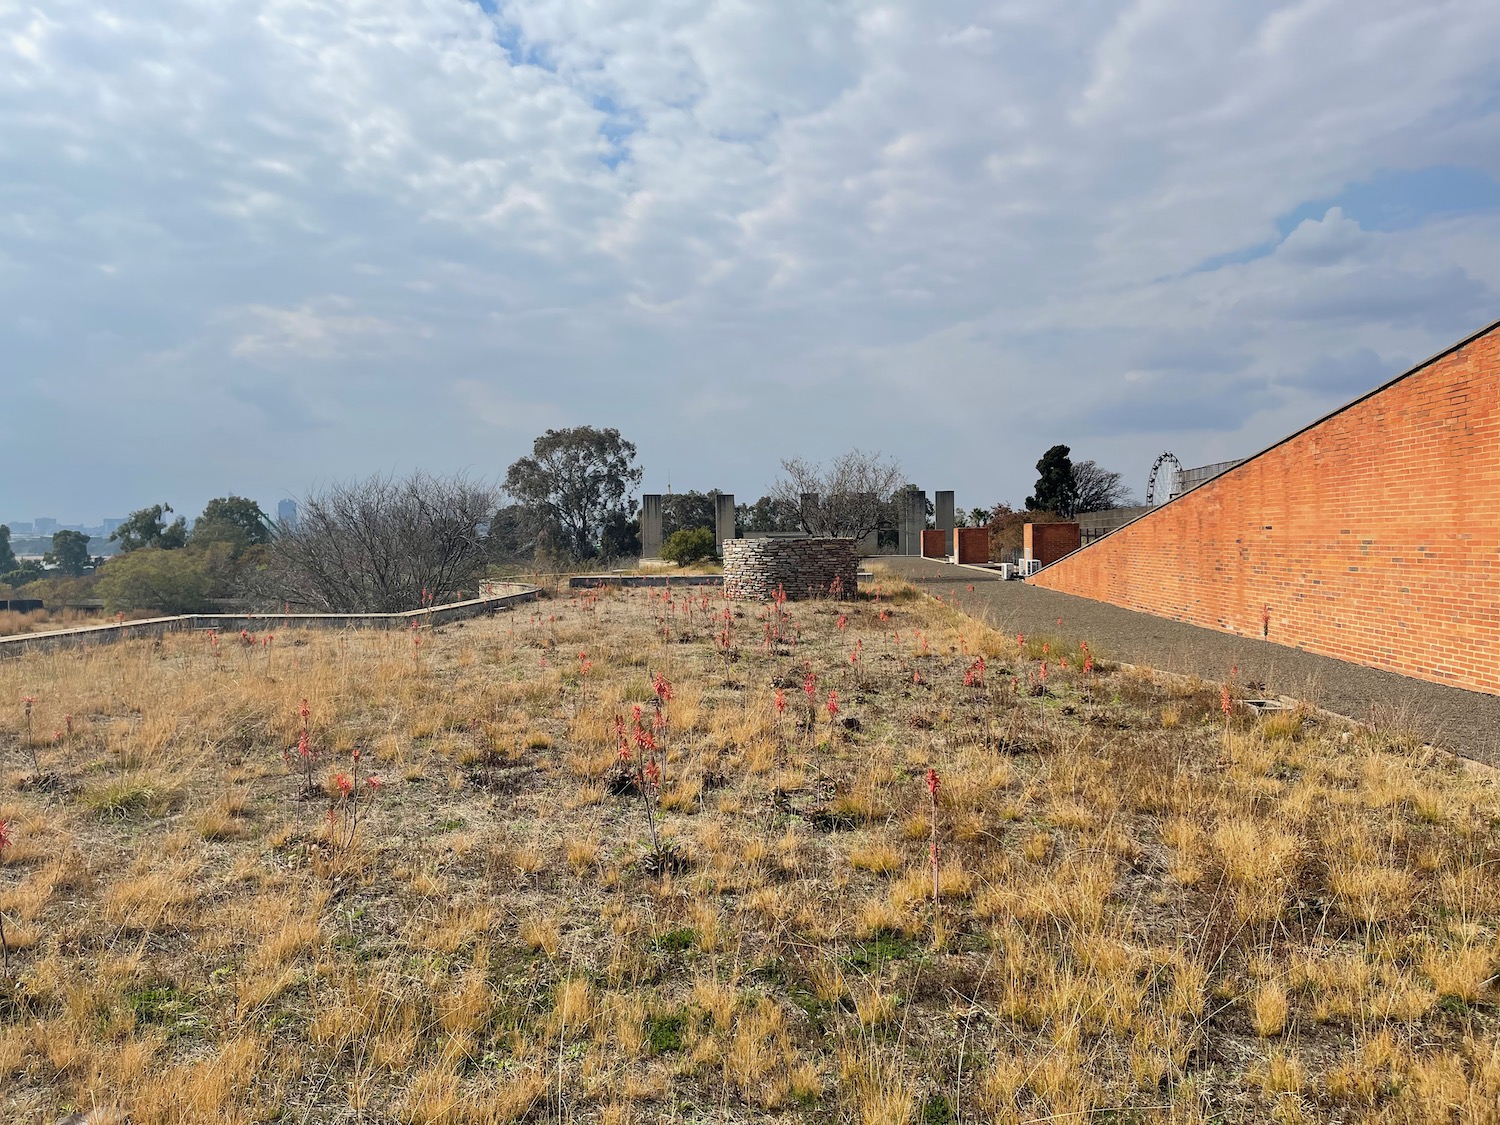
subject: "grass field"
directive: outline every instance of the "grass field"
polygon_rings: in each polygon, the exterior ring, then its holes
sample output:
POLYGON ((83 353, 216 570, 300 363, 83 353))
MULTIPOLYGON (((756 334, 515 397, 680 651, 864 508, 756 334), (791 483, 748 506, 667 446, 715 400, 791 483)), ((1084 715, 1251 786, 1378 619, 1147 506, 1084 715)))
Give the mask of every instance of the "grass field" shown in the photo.
POLYGON ((1306 710, 1258 718, 1224 687, 1116 669, 1104 657, 998 634, 889 579, 863 600, 768 607, 649 590, 558 597, 496 618, 414 632, 282 633, 269 645, 198 633, 0 662, 0 813, 12 842, 0 852, 0 914, 10 954, 0 991, 0 1120, 47 1123, 67 1111, 109 1106, 152 1122, 854 1121, 866 1123, 1311 1121, 1473 1123, 1499 1121, 1500 805, 1493 780, 1392 731, 1346 727, 1306 710))
MULTIPOLYGON (((44 610, 22 613, 8 610, 0 611, 0 636, 50 631, 85 626, 106 624, 115 620, 114 616, 74 609, 44 610)), ((126 620, 141 619, 156 615, 142 611, 124 614, 126 620)))

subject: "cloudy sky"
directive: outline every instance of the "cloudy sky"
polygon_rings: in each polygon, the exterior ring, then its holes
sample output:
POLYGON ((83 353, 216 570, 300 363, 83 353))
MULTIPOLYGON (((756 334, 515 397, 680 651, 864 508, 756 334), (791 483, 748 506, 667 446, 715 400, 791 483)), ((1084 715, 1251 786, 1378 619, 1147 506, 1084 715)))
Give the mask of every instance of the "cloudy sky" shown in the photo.
POLYGON ((649 490, 718 487, 754 498, 789 453, 821 458, 855 445, 894 453, 919 485, 956 488, 963 506, 1025 497, 1041 450, 1057 440, 1124 473, 1138 491, 1163 448, 1192 465, 1253 451, 1500 315, 1500 7, 1491 0, 875 2, 727 0, 0 0, 0 517, 90 521, 163 499, 192 514, 211 496, 238 491, 268 504, 330 479, 417 466, 498 475, 547 426, 615 425, 638 444, 649 490))

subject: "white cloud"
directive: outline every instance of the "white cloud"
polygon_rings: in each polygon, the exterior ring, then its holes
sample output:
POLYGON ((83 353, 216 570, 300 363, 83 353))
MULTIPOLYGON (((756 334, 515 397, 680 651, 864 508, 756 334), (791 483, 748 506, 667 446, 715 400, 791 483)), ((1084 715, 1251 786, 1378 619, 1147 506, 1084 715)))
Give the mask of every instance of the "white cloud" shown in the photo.
MULTIPOLYGON (((855 444, 889 449, 929 486, 957 485, 972 504, 1024 495, 1038 447, 1060 439, 1138 476, 1165 441, 1191 461, 1255 448, 1338 401, 1367 372, 1391 373, 1493 315, 1500 284, 1500 222, 1493 213, 1435 217, 1403 231, 1373 231, 1335 203, 1283 234, 1284 216, 1384 171, 1453 164, 1500 171, 1493 63, 1500 58, 1500 10, 1482 0, 1284 0, 1278 3, 892 0, 879 6, 735 0, 513 0, 492 14, 471 0, 53 0, 0 7, 0 345, 16 407, 103 447, 111 432, 108 414, 66 404, 149 402, 162 422, 194 429, 233 400, 274 409, 293 386, 320 388, 300 412, 320 420, 317 443, 272 433, 273 458, 221 454, 241 491, 275 490, 388 465, 369 435, 396 432, 408 461, 503 468, 545 424, 615 424, 639 444, 646 467, 695 465, 704 485, 755 493, 787 452, 822 458, 855 444)), ((0 460, 0 514, 44 502, 19 486, 56 489, 52 506, 123 508, 107 479, 29 470, 52 455, 45 439, 7 424, 0 460)), ((131 450, 155 495, 180 478, 179 450, 131 450)))
POLYGON ((329 296, 307 302, 296 308, 279 308, 257 305, 234 311, 230 316, 244 325, 229 345, 230 355, 241 358, 259 359, 283 364, 303 360, 325 360, 371 355, 421 334, 421 330, 410 326, 403 328, 394 323, 357 312, 352 301, 338 296, 329 296))

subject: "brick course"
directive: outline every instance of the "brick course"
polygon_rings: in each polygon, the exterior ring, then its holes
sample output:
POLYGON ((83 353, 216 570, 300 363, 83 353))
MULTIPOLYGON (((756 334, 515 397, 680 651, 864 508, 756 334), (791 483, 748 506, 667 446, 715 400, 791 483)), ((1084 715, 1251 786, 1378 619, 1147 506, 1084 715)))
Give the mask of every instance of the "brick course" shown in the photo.
POLYGON ((956 528, 956 561, 961 564, 983 564, 989 562, 989 532, 987 528, 956 528))
POLYGON ((857 572, 856 541, 851 538, 823 538, 777 539, 727 539, 723 544, 724 588, 729 598, 765 601, 770 599, 779 587, 792 599, 835 596, 850 598, 857 592, 857 572))
POLYGON ((1040 572, 1029 581, 1048 588, 1417 677, 1485 692, 1500 693, 1500 330, 1499 323, 1213 480, 1040 572))
POLYGON ((1078 522, 1039 524, 1027 523, 1023 529, 1023 557, 1038 559, 1041 565, 1046 566, 1079 549, 1081 545, 1081 530, 1078 522))

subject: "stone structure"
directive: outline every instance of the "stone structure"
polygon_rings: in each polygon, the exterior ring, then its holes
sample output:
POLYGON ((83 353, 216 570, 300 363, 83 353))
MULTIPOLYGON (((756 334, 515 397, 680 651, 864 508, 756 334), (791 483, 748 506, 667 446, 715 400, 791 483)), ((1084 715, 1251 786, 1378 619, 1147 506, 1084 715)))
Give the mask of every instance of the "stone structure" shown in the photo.
POLYGON ((955 492, 946 490, 935 492, 935 528, 944 533, 944 543, 943 556, 950 556, 954 554, 954 541, 953 532, 956 528, 955 509, 955 492))
POLYGON ((737 538, 735 502, 733 494, 720 493, 715 498, 715 540, 716 550, 722 555, 724 541, 737 538))
POLYGON ((1044 570, 1032 580, 1036 585, 1436 682, 1500 694, 1500 328, 1500 321, 1044 570))
POLYGON ((762 601, 770 599, 780 587, 790 599, 834 596, 853 597, 857 589, 857 561, 854 538, 759 538, 726 540, 723 545, 724 583, 726 593, 730 598, 762 601))
POLYGON ((659 558, 662 544, 662 496, 658 494, 647 494, 642 496, 642 503, 639 534, 643 558, 659 558))

